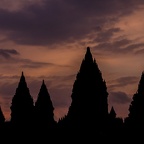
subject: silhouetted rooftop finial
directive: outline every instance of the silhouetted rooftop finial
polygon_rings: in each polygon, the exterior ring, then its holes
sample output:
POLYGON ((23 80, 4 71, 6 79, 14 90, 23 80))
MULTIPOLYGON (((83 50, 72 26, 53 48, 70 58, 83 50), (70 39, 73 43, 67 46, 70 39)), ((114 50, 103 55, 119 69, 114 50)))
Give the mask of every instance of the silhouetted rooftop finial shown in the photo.
POLYGON ((87 47, 87 50, 85 56, 85 60, 91 62, 93 62, 92 53, 91 55, 90 47, 87 47))
POLYGON ((42 81, 41 89, 44 89, 42 88, 47 89, 46 86, 44 79, 42 81))
POLYGON ((23 70, 20 78, 19 85, 20 86, 24 86, 24 84, 27 88, 27 85, 25 79, 24 73, 23 70))
POLYGON ((20 81, 25 81, 24 72, 22 70, 21 79, 20 81))
POLYGON ((90 52, 90 47, 87 47, 87 52, 90 52))

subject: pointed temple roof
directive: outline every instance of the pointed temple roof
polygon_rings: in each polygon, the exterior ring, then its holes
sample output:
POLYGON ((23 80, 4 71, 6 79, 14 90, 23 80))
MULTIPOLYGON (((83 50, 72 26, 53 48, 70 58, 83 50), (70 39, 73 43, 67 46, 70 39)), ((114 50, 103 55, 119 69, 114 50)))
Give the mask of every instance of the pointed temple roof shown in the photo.
POLYGON ((36 107, 38 105, 50 107, 53 109, 54 109, 53 104, 52 106, 52 101, 51 101, 49 93, 44 81, 43 79, 42 84, 38 95, 35 105, 36 103, 36 107))
MULTIPOLYGON (((39 95, 42 94, 46 94, 49 95, 47 88, 43 79, 42 84, 40 90, 39 95)), ((45 95, 43 95, 43 96, 44 96, 45 95)))
POLYGON ((26 80, 25 82, 25 77, 23 71, 22 72, 19 83, 18 87, 22 87, 26 86, 27 88, 26 80))
POLYGON ((113 105, 110 111, 110 116, 114 118, 116 117, 116 113, 113 107, 113 105))
POLYGON ((19 81, 18 86, 16 89, 16 91, 15 95, 18 95, 16 96, 20 95, 25 97, 28 96, 29 97, 30 96, 32 98, 30 94, 29 87, 28 89, 27 83, 23 72, 23 70, 19 81))

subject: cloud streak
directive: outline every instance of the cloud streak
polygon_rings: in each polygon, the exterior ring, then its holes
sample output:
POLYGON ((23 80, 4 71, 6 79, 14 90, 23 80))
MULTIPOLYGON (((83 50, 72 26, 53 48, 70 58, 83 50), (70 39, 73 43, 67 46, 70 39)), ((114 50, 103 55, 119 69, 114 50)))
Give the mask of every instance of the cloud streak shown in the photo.
POLYGON ((109 90, 110 90, 120 87, 120 88, 125 87, 129 85, 137 84, 137 83, 139 79, 138 77, 134 76, 127 76, 125 77, 121 77, 114 80, 109 81, 109 87, 108 85, 109 90))
POLYGON ((19 52, 14 49, 0 49, 0 56, 1 56, 7 59, 11 58, 12 55, 19 55, 19 52))
POLYGON ((14 64, 18 63, 16 64, 23 68, 29 68, 33 69, 45 67, 70 67, 69 65, 65 65, 55 64, 51 62, 44 62, 38 61, 34 61, 30 59, 25 59, 20 57, 20 53, 17 50, 13 49, 0 49, 0 56, 3 56, 1 57, 5 59, 1 59, 1 63, 0 61, 1 64, 7 63, 16 65, 14 64), (17 56, 15 57, 12 56, 17 56))
POLYGON ((127 104, 128 103, 129 104, 131 100, 131 98, 124 92, 118 91, 116 92, 110 92, 110 94, 109 98, 111 102, 111 103, 122 104, 127 104))

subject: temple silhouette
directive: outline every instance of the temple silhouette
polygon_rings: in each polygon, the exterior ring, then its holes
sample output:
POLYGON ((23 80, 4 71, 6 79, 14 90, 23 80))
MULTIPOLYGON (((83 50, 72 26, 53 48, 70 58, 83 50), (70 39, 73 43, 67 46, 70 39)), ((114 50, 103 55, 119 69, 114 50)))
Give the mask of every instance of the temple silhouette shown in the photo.
POLYGON ((118 138, 122 142, 123 138, 128 137, 128 133, 132 135, 138 133, 133 131, 139 129, 143 130, 144 126, 144 73, 143 71, 138 85, 138 90, 133 96, 133 98, 129 106, 129 113, 127 117, 123 120, 122 118, 118 117, 113 106, 111 108, 108 112, 108 96, 109 94, 107 90, 106 82, 103 78, 102 74, 95 59, 93 58, 89 47, 87 47, 85 55, 75 79, 72 90, 71 99, 72 99, 71 104, 66 115, 61 118, 57 121, 54 120, 54 109, 48 89, 43 79, 35 104, 27 86, 26 80, 23 71, 22 73, 14 96, 13 96, 10 108, 11 112, 11 117, 10 121, 5 121, 5 117, 2 111, 2 109, 0 106, 0 134, 3 136, 13 136, 13 141, 15 141, 14 135, 20 135, 23 140, 27 138, 32 138, 31 135, 35 135, 34 141, 37 141, 37 139, 42 139, 46 141, 53 140, 54 143, 58 139, 52 139, 59 136, 59 142, 64 142, 65 137, 69 138, 71 142, 76 142, 76 139, 91 140, 95 142, 99 140, 103 143, 106 137, 108 142, 114 142, 113 137, 118 138), (46 137, 43 135, 47 135, 46 137))

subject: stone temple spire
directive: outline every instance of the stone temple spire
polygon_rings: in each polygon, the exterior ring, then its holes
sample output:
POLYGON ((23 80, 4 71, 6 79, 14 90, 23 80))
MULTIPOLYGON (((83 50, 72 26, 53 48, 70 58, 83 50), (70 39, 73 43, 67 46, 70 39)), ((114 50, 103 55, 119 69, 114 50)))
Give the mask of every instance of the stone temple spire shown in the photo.
POLYGON ((27 84, 25 78, 24 73, 22 72, 19 83, 18 82, 18 87, 16 88, 16 92, 12 99, 11 108, 10 106, 11 112, 11 121, 18 124, 19 123, 23 123, 21 122, 27 123, 32 121, 33 113, 33 99, 31 95, 30 96, 29 87, 28 89, 27 84))
POLYGON ((54 117, 54 109, 49 93, 45 83, 43 79, 42 83, 37 99, 35 103, 35 119, 37 123, 36 123, 37 125, 46 127, 46 126, 50 127, 54 126, 55 122, 54 117))
POLYGON ((77 124, 73 124, 78 126, 82 125, 82 122, 90 124, 92 124, 97 121, 97 123, 104 123, 108 117, 108 99, 107 101, 108 94, 106 84, 107 83, 103 80, 102 75, 99 69, 97 64, 95 59, 94 61, 89 47, 87 47, 87 48, 84 59, 82 61, 79 72, 77 74, 76 79, 73 86, 71 98, 72 98, 72 102, 70 107, 69 108, 67 116, 68 119, 71 119, 71 123, 76 122, 77 122, 77 124))

